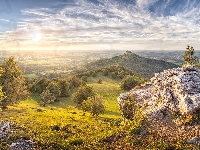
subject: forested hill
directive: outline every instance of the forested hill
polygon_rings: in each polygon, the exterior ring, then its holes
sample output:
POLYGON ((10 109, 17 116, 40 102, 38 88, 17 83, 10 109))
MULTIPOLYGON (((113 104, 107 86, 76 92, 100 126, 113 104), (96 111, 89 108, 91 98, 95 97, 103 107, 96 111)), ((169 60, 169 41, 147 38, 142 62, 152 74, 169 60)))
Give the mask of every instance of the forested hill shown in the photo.
POLYGON ((158 73, 167 69, 173 68, 177 68, 178 66, 178 65, 160 60, 151 59, 143 57, 142 57, 131 52, 128 51, 122 55, 116 56, 112 58, 102 59, 89 63, 84 67, 86 71, 87 70, 91 70, 106 66, 113 65, 119 65, 132 70, 145 77, 149 78, 153 76, 155 74, 153 73, 158 73))

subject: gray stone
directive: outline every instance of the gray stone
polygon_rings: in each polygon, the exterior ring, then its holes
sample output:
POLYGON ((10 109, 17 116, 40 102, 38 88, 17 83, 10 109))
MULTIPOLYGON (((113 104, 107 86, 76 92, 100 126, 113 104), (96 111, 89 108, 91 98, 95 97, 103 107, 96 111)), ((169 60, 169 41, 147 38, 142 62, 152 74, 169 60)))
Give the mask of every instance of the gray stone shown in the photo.
POLYGON ((150 114, 155 113, 166 108, 170 109, 170 111, 179 112, 182 114, 187 114, 192 113, 196 110, 200 108, 200 71, 197 67, 191 66, 184 66, 182 67, 176 68, 165 70, 166 71, 160 73, 156 73, 155 76, 150 79, 150 83, 143 87, 138 89, 133 89, 129 92, 120 94, 120 95, 117 100, 120 107, 123 106, 126 100, 128 95, 133 95, 138 103, 138 104, 143 105, 143 104, 147 105, 146 109, 143 111, 147 114, 150 114))

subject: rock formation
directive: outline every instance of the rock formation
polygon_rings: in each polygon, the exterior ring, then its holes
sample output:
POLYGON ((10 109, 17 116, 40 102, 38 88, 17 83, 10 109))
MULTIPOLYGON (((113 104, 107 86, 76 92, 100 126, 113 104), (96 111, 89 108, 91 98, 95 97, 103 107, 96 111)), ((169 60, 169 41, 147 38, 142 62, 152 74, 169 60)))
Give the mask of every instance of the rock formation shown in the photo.
POLYGON ((142 87, 137 89, 133 89, 130 91, 126 93, 122 93, 118 98, 118 103, 120 107, 123 107, 128 96, 133 96, 139 105, 144 106, 145 106, 145 108, 144 112, 147 114, 154 114, 159 111, 166 110, 170 110, 168 111, 183 114, 191 114, 200 108, 200 71, 197 67, 193 66, 184 66, 182 67, 165 70, 166 71, 160 73, 156 73, 149 83, 142 87))
MULTIPOLYGON (((14 141, 10 141, 10 144, 7 145, 9 150, 36 150, 35 145, 35 144, 32 140, 28 140, 21 138, 19 139, 15 139, 14 141)), ((15 126, 7 121, 1 121, 0 119, 0 140, 7 138, 8 138, 8 137, 11 133, 16 132, 12 126, 15 126)))

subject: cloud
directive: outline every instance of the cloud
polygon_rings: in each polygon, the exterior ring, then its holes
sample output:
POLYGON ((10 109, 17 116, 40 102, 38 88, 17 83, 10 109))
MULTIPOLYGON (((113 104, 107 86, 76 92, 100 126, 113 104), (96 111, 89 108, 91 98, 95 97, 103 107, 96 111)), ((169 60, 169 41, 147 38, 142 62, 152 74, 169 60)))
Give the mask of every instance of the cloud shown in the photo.
MULTIPOLYGON (((116 0, 112 1, 104 0, 92 0, 68 1, 66 0, 61 3, 57 3, 48 8, 39 8, 25 9, 21 11, 24 16, 17 24, 17 28, 15 30, 5 33, 4 36, 18 41, 26 41, 26 43, 31 43, 30 35, 34 32, 39 31, 43 34, 43 38, 41 42, 45 42, 47 46, 54 45, 77 44, 90 44, 88 43, 120 45, 129 45, 130 48, 135 45, 140 46, 135 48, 140 48, 142 44, 147 46, 142 46, 142 48, 154 47, 161 48, 165 47, 166 49, 180 43, 180 45, 190 43, 198 43, 197 39, 199 38, 200 32, 199 30, 200 14, 199 8, 200 2, 196 1, 183 0, 178 2, 173 0, 138 0, 122 1, 116 0)), ((9 20, 3 20, 5 24, 9 20)))

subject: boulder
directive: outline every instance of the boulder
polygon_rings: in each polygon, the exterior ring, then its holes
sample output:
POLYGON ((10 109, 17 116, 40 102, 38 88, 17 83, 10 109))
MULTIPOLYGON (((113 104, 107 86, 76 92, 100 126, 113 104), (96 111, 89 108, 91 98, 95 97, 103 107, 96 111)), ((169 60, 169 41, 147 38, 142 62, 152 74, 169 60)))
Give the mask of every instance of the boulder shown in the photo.
POLYGON ((193 66, 185 66, 177 68, 176 68, 165 70, 166 71, 160 73, 156 73, 154 77, 152 77, 149 83, 142 87, 138 89, 133 89, 126 93, 122 93, 118 98, 118 103, 121 109, 123 106, 128 96, 133 96, 139 105, 144 106, 145 106, 144 112, 147 114, 154 114, 160 111, 165 110, 169 110, 173 112, 177 112, 181 114, 191 114, 200 108, 200 71, 197 67, 193 66))

